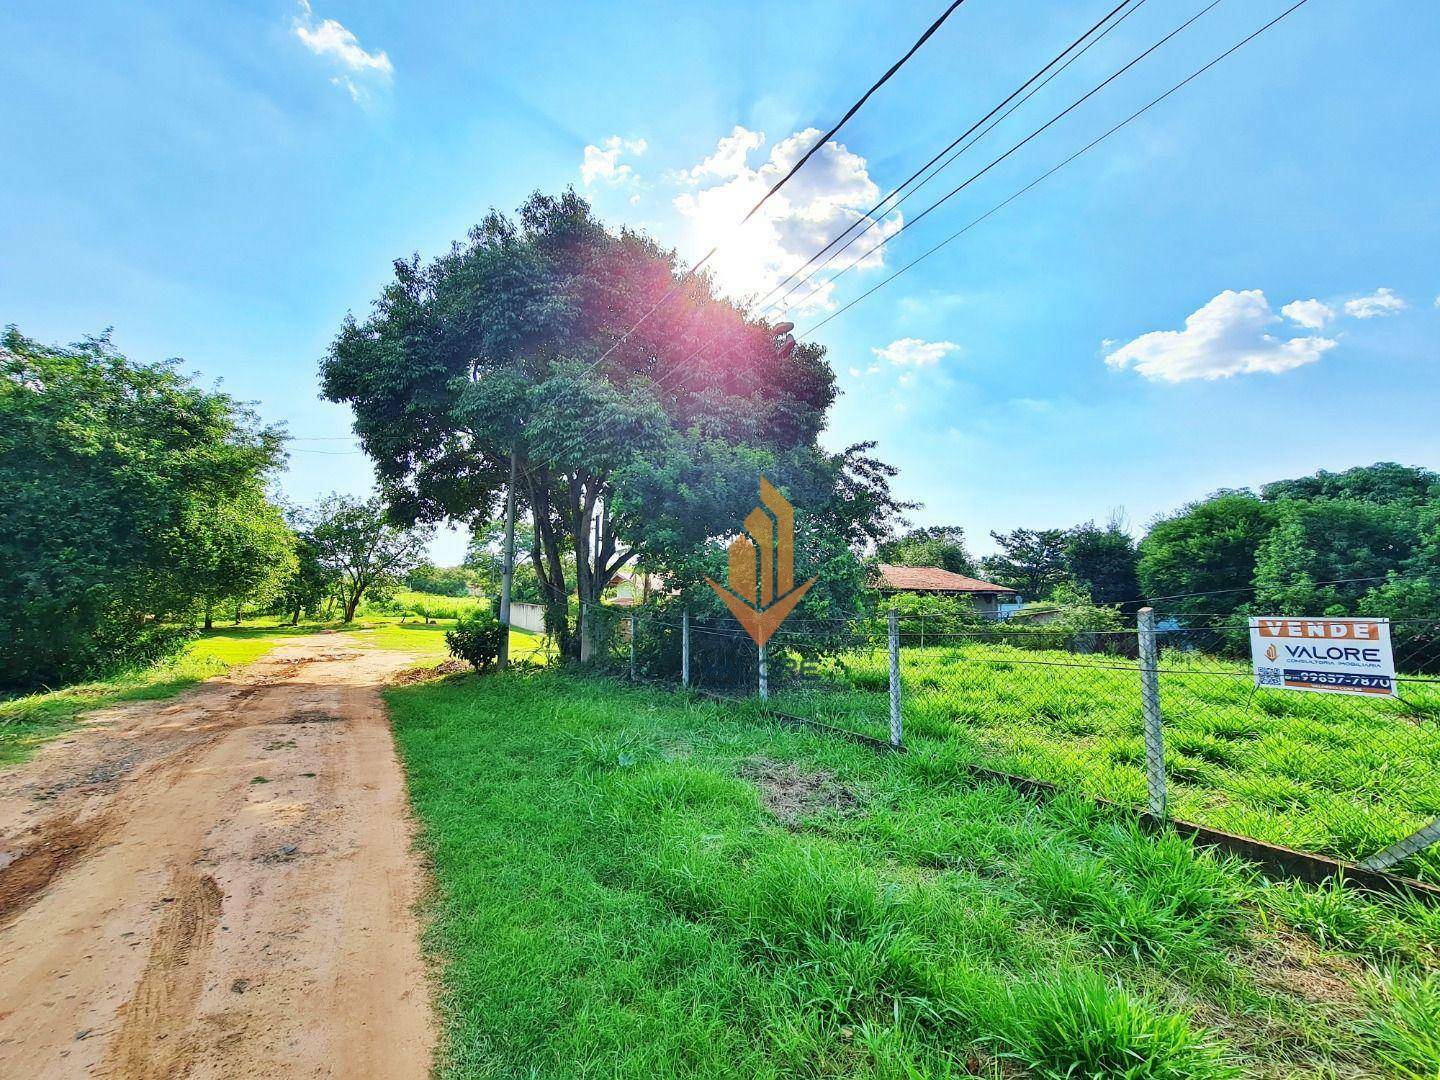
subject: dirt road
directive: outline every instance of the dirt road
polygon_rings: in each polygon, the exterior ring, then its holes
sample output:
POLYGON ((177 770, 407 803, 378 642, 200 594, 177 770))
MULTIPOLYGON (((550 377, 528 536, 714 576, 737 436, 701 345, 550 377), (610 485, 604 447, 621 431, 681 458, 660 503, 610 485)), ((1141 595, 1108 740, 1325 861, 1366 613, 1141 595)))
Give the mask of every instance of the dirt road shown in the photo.
POLYGON ((0 1077, 425 1077, 429 1069, 433 1027, 413 908, 422 881, 410 842, 402 778, 378 690, 408 657, 366 647, 344 634, 292 639, 252 666, 166 701, 137 703, 95 714, 91 722, 22 766, 0 773, 0 1077))

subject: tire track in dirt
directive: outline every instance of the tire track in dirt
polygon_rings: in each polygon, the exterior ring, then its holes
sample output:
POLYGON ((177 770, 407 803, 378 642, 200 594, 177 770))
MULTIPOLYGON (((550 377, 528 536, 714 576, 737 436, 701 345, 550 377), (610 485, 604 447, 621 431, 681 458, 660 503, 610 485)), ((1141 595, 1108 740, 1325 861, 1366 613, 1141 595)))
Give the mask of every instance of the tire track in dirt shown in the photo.
POLYGON ((36 835, 10 851, 0 853, 0 925, 35 901, 52 881, 89 852, 104 830, 106 822, 103 818, 80 822, 72 814, 49 821, 36 835))
POLYGON ((411 658, 366 647, 346 634, 292 640, 265 659, 164 702, 135 702, 96 713, 75 733, 47 746, 29 763, 0 773, 0 1075, 31 1078, 304 1076, 418 1078, 427 1076, 435 1036, 414 908, 423 879, 413 850, 404 784, 379 689, 411 658))
POLYGON ((183 872, 175 877, 170 905, 155 936, 140 982, 125 1009, 122 1027, 111 1047, 105 1073, 119 1080, 156 1080, 183 1075, 187 1067, 187 1050, 182 1033, 193 1015, 202 987, 205 956, 221 912, 222 893, 212 877, 183 872))

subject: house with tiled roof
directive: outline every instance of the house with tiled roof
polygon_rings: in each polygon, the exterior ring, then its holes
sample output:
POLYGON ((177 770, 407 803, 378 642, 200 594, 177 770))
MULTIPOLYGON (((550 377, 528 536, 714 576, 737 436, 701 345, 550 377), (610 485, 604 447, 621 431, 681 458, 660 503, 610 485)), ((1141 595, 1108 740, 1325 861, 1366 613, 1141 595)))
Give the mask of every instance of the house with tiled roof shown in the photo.
POLYGON ((961 597, 971 601, 979 613, 1001 619, 1017 609, 1023 602, 1021 595, 1014 589, 935 567, 901 566, 882 563, 878 565, 874 587, 883 595, 893 595, 899 593, 961 597))

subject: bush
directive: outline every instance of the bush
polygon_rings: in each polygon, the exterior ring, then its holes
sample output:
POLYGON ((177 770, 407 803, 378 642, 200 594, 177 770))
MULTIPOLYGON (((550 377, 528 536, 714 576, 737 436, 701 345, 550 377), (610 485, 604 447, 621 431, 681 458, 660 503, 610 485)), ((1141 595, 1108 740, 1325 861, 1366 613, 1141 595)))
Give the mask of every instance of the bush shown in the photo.
POLYGON ((502 639, 502 629, 494 613, 488 610, 481 609, 464 615, 455 628, 446 632, 445 638, 448 649, 453 657, 467 661, 478 671, 486 671, 497 660, 502 639))
POLYGON ((899 617, 899 630, 902 644, 920 644, 928 640, 933 644, 939 635, 980 633, 993 627, 992 621, 979 614, 971 601, 963 597, 901 593, 881 598, 876 606, 878 632, 883 636, 886 632, 886 622, 889 611, 893 609, 899 617))

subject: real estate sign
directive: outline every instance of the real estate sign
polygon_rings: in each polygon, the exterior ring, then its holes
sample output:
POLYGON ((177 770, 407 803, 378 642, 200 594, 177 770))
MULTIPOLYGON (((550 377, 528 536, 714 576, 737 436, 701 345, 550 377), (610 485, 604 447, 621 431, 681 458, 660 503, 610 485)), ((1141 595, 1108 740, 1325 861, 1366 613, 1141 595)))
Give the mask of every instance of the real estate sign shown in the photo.
POLYGON ((1395 672, 1388 619, 1336 618, 1251 617, 1249 621, 1253 670, 1257 686, 1320 692, 1395 696, 1395 672))

